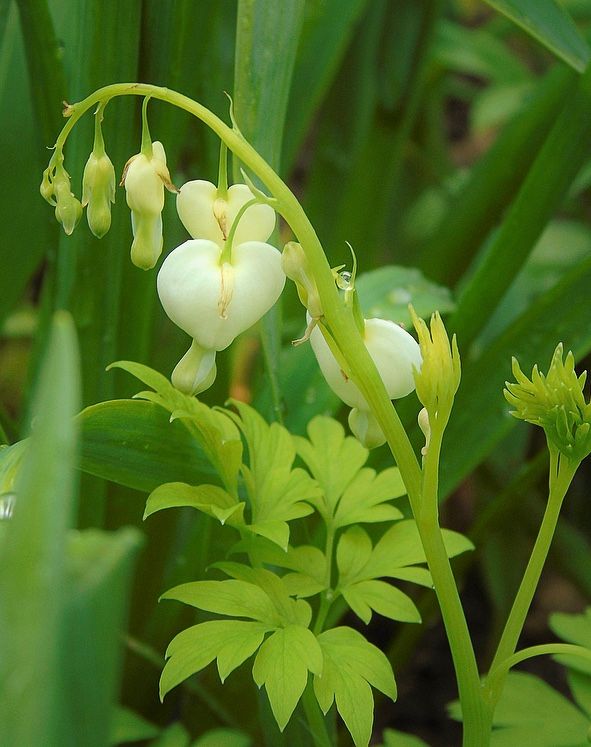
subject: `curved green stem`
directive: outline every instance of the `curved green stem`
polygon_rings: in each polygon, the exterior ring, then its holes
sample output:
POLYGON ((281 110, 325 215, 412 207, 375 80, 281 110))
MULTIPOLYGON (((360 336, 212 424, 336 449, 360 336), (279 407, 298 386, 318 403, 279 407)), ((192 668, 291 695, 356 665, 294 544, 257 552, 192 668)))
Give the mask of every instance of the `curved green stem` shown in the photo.
POLYGON ((500 696, 506 674, 495 674, 491 681, 491 674, 496 672, 514 653, 528 612, 540 578, 557 524, 563 500, 577 468, 578 464, 559 454, 555 447, 549 445, 550 457, 549 498, 536 541, 524 575, 517 593, 494 657, 486 683, 487 695, 493 707, 500 696))
POLYGON ((230 127, 205 107, 183 95, 165 88, 140 83, 122 83, 101 88, 82 101, 67 107, 65 113, 69 118, 56 142, 56 147, 62 147, 75 123, 88 109, 97 103, 117 96, 128 95, 150 96, 170 103, 199 118, 219 136, 247 168, 251 169, 278 201, 277 209, 292 229, 303 248, 317 286, 325 318, 350 367, 352 378, 366 399, 381 427, 399 467, 413 507, 417 509, 420 496, 420 469, 410 442, 375 366, 363 342, 350 311, 344 307, 335 287, 333 276, 319 240, 303 209, 289 188, 237 130, 230 127))
POLYGON ((315 697, 311 682, 309 682, 306 687, 302 696, 302 703, 312 738, 313 738, 314 747, 334 747, 326 726, 324 717, 315 697))
POLYGON ((515 653, 506 659, 498 663, 496 667, 490 671, 487 680, 489 685, 492 689, 496 689, 497 680, 505 675, 514 666, 526 660, 537 656, 546 655, 563 655, 576 656, 588 662, 591 662, 591 650, 579 645, 563 643, 551 643, 532 646, 524 649, 515 653))

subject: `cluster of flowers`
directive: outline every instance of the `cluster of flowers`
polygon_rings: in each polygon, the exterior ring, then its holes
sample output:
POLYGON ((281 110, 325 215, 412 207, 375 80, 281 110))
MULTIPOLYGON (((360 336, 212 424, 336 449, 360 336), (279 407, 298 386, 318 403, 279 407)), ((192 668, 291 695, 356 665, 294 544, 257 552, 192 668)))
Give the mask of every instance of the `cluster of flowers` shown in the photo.
MULTIPOLYGON (((157 287, 162 306, 171 320, 192 338, 191 346, 172 372, 172 383, 185 393, 198 394, 212 385, 216 375, 216 353, 228 347, 236 337, 257 322, 278 300, 287 276, 296 282, 301 300, 309 312, 307 335, 325 379, 340 399, 352 408, 349 419, 351 429, 369 448, 384 442, 384 437, 361 391, 344 373, 317 322, 322 320, 322 308, 313 279, 309 275, 304 253, 300 245, 290 242, 282 254, 267 242, 275 227, 275 210, 257 198, 245 183, 224 188, 202 180, 189 181, 178 190, 172 183, 163 146, 147 137, 145 127, 141 152, 128 160, 121 180, 131 212, 133 239, 130 256, 134 264, 145 270, 155 267, 163 248, 162 218, 165 188, 176 194, 178 216, 192 238, 170 252, 158 272, 157 287)), ((61 150, 56 150, 42 181, 41 193, 55 208, 56 216, 68 235, 73 231, 86 206, 89 228, 100 239, 109 229, 111 221, 110 207, 115 197, 115 170, 105 151, 97 113, 94 148, 84 171, 81 203, 72 193, 61 150)), ((414 372, 421 367, 421 350, 413 337, 392 321, 374 318, 361 321, 360 330, 391 399, 407 396, 415 387, 414 372)))

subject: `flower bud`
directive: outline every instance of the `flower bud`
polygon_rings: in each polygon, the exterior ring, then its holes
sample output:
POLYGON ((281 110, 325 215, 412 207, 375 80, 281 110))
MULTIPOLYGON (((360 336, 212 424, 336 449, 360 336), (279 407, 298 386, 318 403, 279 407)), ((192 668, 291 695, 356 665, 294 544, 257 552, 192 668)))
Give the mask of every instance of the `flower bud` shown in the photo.
POLYGON ((172 384, 178 389, 184 393, 192 396, 208 389, 215 380, 217 372, 215 360, 216 354, 215 350, 206 350, 199 346, 197 342, 193 341, 190 348, 176 366, 171 377, 172 384))
POLYGON ((87 208, 87 219, 90 230, 97 238, 101 238, 108 232, 111 222, 111 203, 115 203, 115 171, 112 163, 107 154, 97 155, 93 150, 85 166, 83 177, 82 206, 87 208))
MULTIPOLYGON (((221 246, 226 240, 233 223, 242 207, 255 197, 246 184, 236 184, 231 186, 224 197, 219 196, 217 187, 208 181, 194 180, 188 182, 181 187, 177 196, 177 209, 180 219, 191 236, 196 239, 207 239, 221 246)), ((271 235, 275 226, 275 211, 267 204, 254 204, 244 212, 236 229, 233 241, 235 246, 248 241, 265 242, 271 235)))
POLYGON ((578 377, 575 370, 573 353, 569 352, 563 362, 563 347, 560 343, 555 350, 547 375, 540 373, 536 364, 532 371, 531 380, 522 372, 516 358, 512 362, 512 370, 517 383, 506 382, 505 398, 515 409, 510 413, 515 417, 540 426, 544 429, 548 440, 563 454, 572 460, 580 462, 591 452, 591 402, 586 401, 583 392, 586 379, 586 371, 578 377))
MULTIPOLYGON (((412 336, 392 321, 374 318, 365 320, 364 343, 378 370, 390 398, 395 399, 404 397, 414 390, 415 386, 412 370, 421 368, 421 358, 419 346, 412 336)), ((358 388, 343 372, 318 327, 311 332, 310 342, 322 372, 328 384, 341 400, 351 407, 361 411, 370 412, 370 407, 358 388)))
POLYGON ((190 335, 198 345, 207 350, 222 350, 229 346, 236 336, 256 323, 277 301, 285 285, 285 276, 281 268, 281 254, 276 248, 262 242, 249 241, 233 247, 231 263, 226 261, 220 263, 223 249, 212 240, 188 240, 167 256, 160 269, 157 280, 158 293, 165 312, 174 323, 190 335))
POLYGON ((127 203, 132 212, 132 227, 134 238, 131 250, 131 258, 133 263, 142 269, 150 269, 155 265, 161 253, 163 244, 161 215, 164 205, 164 187, 173 192, 177 191, 170 179, 170 175, 166 165, 166 156, 162 144, 157 141, 152 144, 152 156, 140 153, 129 159, 124 169, 121 184, 125 186, 127 203))
POLYGON ((382 430, 374 416, 370 411, 353 408, 350 412, 348 419, 349 426, 352 432, 357 438, 363 446, 369 449, 377 448, 385 443, 386 439, 382 430))
POLYGON ((308 262, 304 252, 300 244, 292 241, 285 245, 282 255, 282 267, 284 272, 288 278, 295 282, 299 298, 302 304, 307 308, 308 312, 312 319, 318 319, 323 316, 323 311, 316 284, 310 272, 308 262))
POLYGON ((53 180, 53 192, 56 206, 55 211, 56 218, 63 228, 67 235, 71 235, 82 215, 82 206, 80 202, 71 191, 70 184, 70 178, 63 168, 59 168, 53 180))
POLYGON ((428 412, 432 427, 436 423, 444 427, 448 421, 455 395, 459 386, 461 375, 461 364, 455 334, 452 339, 451 344, 444 325, 438 312, 431 315, 430 330, 424 321, 418 317, 411 305, 409 309, 418 336, 422 359, 422 367, 415 374, 417 396, 428 412))

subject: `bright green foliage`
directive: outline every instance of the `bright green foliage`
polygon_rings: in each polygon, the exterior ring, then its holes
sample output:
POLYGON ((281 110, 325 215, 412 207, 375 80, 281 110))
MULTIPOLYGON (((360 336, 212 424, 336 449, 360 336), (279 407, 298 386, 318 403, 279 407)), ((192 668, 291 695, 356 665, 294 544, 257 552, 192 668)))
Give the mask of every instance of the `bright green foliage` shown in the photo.
POLYGON ((193 486, 182 483, 167 483, 157 488, 149 496, 144 514, 144 519, 162 509, 174 507, 192 507, 205 513, 223 524, 227 523, 232 526, 243 524, 244 502, 239 502, 225 490, 217 486, 208 484, 193 486))
POLYGON ((110 744, 113 745, 150 739, 154 738, 159 734, 159 730, 156 726, 145 719, 136 712, 122 706, 118 706, 115 710, 112 720, 110 738, 110 744))
POLYGON ((516 359, 513 359, 513 373, 518 383, 506 383, 505 396, 508 402, 516 409, 511 412, 515 417, 543 427, 550 443, 568 458, 576 462, 582 461, 591 451, 591 402, 586 401, 583 392, 587 373, 583 372, 579 377, 575 371, 575 359, 570 351, 563 362, 563 347, 560 343, 555 350, 547 375, 541 374, 536 364, 532 371, 531 380, 523 374, 516 359))
POLYGON ((272 710, 281 731, 284 729, 304 690, 308 679, 308 671, 319 676, 323 670, 323 656, 318 642, 311 631, 301 626, 289 625, 278 630, 266 640, 259 650, 253 668, 253 677, 258 687, 265 686, 272 710))
POLYGON ((366 272, 361 273, 356 279, 355 285, 365 318, 377 317, 391 320, 406 326, 412 325, 407 305, 412 304, 419 316, 426 317, 437 309, 442 313, 454 311, 455 306, 449 290, 428 280, 419 269, 390 265, 366 272))
MULTIPOLYGON (((407 520, 396 523, 384 534, 374 547, 367 533, 361 527, 353 527, 342 534, 337 547, 337 564, 339 571, 338 591, 342 594, 353 610, 367 623, 371 617, 371 609, 394 619, 418 622, 420 618, 410 598, 388 584, 373 580, 380 578, 392 578, 409 581, 429 587, 433 584, 428 570, 418 564, 425 563, 425 556, 421 545, 417 527, 414 521, 407 520)), ((444 530, 443 535, 448 555, 452 557, 473 548, 469 540, 456 532, 444 530)))
POLYGON ((289 538, 288 521, 308 515, 313 511, 311 504, 319 499, 320 491, 315 481, 301 468, 291 469, 296 453, 293 438, 286 429, 276 423, 268 425, 254 409, 240 402, 234 402, 240 416, 228 412, 242 431, 248 446, 249 464, 242 466, 241 471, 247 490, 251 511, 250 531, 265 536, 286 549, 289 538))
POLYGON ((394 701, 396 697, 396 686, 390 665, 385 655, 378 648, 367 642, 361 634, 348 627, 337 627, 322 633, 318 637, 324 660, 322 674, 314 677, 314 689, 318 702, 324 713, 328 712, 334 702, 354 740, 356 747, 366 747, 371 736, 373 717, 373 698, 370 685, 376 688, 394 701))
POLYGON ((308 439, 296 437, 296 447, 299 455, 304 461, 322 488, 323 494, 312 502, 325 520, 334 518, 334 527, 342 527, 358 522, 370 523, 396 519, 401 517, 400 511, 385 502, 406 494, 398 469, 391 468, 377 475, 373 469, 363 468, 369 453, 355 438, 345 435, 343 427, 333 419, 317 416, 308 425, 308 439))
POLYGON ((193 745, 193 747, 251 747, 252 743, 250 737, 243 733, 233 729, 214 729, 201 736, 193 745))

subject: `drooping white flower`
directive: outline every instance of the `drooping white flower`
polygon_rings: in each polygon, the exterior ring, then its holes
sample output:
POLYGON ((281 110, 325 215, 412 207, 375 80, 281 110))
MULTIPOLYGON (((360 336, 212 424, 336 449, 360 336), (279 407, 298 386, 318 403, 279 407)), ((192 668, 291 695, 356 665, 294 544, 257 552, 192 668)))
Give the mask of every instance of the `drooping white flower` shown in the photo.
POLYGON ((151 156, 141 152, 129 159, 124 169, 121 184, 125 186, 127 203, 132 212, 132 227, 134 239, 132 244, 131 253, 132 262, 142 269, 151 269, 155 265, 162 250, 163 243, 161 214, 164 206, 164 187, 173 192, 178 192, 171 181, 166 162, 166 157, 163 144, 156 140, 152 145, 151 156))
MULTIPOLYGON (((184 226, 194 239, 207 239, 221 246, 226 240, 230 230, 240 210, 247 203, 253 200, 253 194, 246 184, 235 184, 229 187, 224 197, 219 196, 217 187, 210 182, 202 180, 194 180, 186 183, 181 187, 177 196, 177 211, 184 226)), ((273 232, 275 225, 275 212, 269 205, 258 203, 247 208, 236 227, 233 241, 234 247, 248 241, 265 242, 273 232)))
MULTIPOLYGON (((364 335, 364 343, 378 370, 390 398, 397 399, 406 396, 415 389, 413 369, 419 370, 421 366, 421 357, 419 345, 413 337, 393 321, 376 318, 365 320, 364 335)), ((371 413, 369 405, 357 386, 342 370, 324 338, 320 329, 316 327, 311 333, 310 342, 321 370, 328 384, 341 400, 352 408, 348 423, 354 433, 369 449, 379 445, 386 440, 377 422, 371 413)))
POLYGON ((165 312, 174 323, 186 332, 205 350, 224 350, 237 336, 255 323, 275 304, 283 289, 286 279, 281 267, 281 254, 277 249, 261 241, 247 241, 233 247, 230 261, 221 261, 222 248, 211 239, 188 240, 169 254, 162 265, 157 278, 158 293, 165 312))

